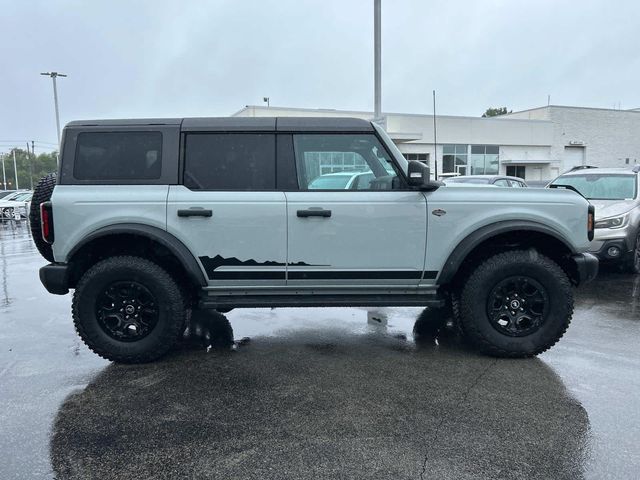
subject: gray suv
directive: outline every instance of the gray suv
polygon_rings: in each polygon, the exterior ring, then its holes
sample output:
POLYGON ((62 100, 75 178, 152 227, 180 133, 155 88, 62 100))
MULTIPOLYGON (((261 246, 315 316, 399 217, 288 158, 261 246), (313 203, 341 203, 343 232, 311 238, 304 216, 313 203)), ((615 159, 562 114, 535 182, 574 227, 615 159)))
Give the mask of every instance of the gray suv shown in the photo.
POLYGON ((67 294, 73 288, 72 317, 79 335, 92 350, 103 357, 120 362, 150 361, 169 351, 184 332, 193 309, 229 310, 233 308, 346 306, 426 306, 435 323, 452 316, 467 339, 489 355, 515 357, 535 355, 553 346, 568 328, 573 310, 572 286, 591 280, 597 274, 598 260, 588 253, 593 232, 593 206, 573 191, 498 188, 446 187, 430 179, 429 167, 417 161, 407 161, 382 128, 372 122, 346 118, 181 118, 177 119, 78 121, 65 126, 59 174, 43 178, 36 189, 31 211, 31 226, 38 249, 50 263, 40 270, 41 281, 50 293, 67 294), (349 182, 319 182, 338 170, 365 180, 354 189, 349 182))
POLYGON ((616 263, 633 273, 640 273, 640 218, 639 177, 640 165, 632 168, 577 168, 558 177, 549 185, 553 187, 569 186, 581 193, 595 208, 595 237, 589 248, 602 262, 616 263))

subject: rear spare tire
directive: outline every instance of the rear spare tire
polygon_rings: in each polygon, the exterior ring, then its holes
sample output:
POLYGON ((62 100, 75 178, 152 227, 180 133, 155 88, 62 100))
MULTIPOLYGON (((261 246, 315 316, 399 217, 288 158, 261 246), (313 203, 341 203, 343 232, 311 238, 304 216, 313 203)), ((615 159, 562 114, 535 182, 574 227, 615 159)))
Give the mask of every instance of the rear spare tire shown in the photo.
POLYGON ((164 269, 147 259, 131 256, 109 257, 99 262, 86 271, 78 283, 73 296, 72 309, 74 324, 78 333, 86 345, 97 354, 106 359, 124 363, 138 363, 152 361, 167 353, 177 342, 183 332, 185 324, 185 313, 184 302, 180 287, 164 269))
POLYGON ((461 327, 467 339, 485 353, 501 357, 529 357, 543 352, 552 346, 561 338, 568 327, 573 313, 573 297, 570 281, 566 274, 555 262, 534 250, 503 252, 488 258, 474 270, 462 289, 459 301, 461 327))
POLYGON ((33 240, 38 250, 43 257, 50 262, 54 261, 52 246, 42 239, 40 208, 40 204, 50 200, 56 183, 57 177, 57 173, 50 173, 41 179, 34 190, 30 207, 29 218, 31 232, 33 240))

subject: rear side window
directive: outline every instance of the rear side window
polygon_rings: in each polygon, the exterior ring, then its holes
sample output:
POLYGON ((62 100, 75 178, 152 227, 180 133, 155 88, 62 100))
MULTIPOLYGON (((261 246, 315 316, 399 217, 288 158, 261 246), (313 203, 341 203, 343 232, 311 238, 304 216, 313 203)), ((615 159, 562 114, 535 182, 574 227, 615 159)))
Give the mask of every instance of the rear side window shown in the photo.
POLYGON ((193 190, 275 190, 276 183, 275 134, 245 133, 195 133, 186 135, 185 144, 184 186, 193 190))
POLYGON ((79 180, 142 180, 159 179, 161 175, 162 149, 162 134, 158 132, 86 132, 78 134, 74 167, 74 177, 79 180))

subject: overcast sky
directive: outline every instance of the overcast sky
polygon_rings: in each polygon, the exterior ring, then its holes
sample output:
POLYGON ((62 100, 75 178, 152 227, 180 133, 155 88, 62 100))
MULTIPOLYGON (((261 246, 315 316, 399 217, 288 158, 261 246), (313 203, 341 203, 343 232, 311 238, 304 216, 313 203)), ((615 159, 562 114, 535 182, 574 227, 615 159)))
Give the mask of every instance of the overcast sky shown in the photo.
MULTIPOLYGON (((59 80, 61 122, 86 118, 228 116, 248 104, 261 104, 263 96, 270 96, 272 106, 373 110, 373 0, 127 0, 0 0, 0 56, 4 68, 0 76, 0 152, 8 150, 12 141, 56 142, 51 79, 38 76, 41 71, 57 70, 70 76, 59 80)), ((505 106, 517 110, 544 105, 550 93, 552 103, 611 108, 620 101, 623 108, 640 107, 640 1, 615 0, 382 0, 383 76, 383 111, 430 113, 432 88, 438 91, 438 113, 478 116, 489 106, 505 106)))

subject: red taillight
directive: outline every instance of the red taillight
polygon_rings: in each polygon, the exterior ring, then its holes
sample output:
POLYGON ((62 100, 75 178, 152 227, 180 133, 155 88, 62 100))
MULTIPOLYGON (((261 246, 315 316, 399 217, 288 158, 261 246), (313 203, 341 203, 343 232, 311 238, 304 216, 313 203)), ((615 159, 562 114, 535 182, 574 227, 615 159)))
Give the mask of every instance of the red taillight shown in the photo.
POLYGON ((52 244, 54 240, 53 219, 52 210, 52 206, 51 202, 43 202, 40 206, 40 213, 42 237, 46 243, 52 244))

